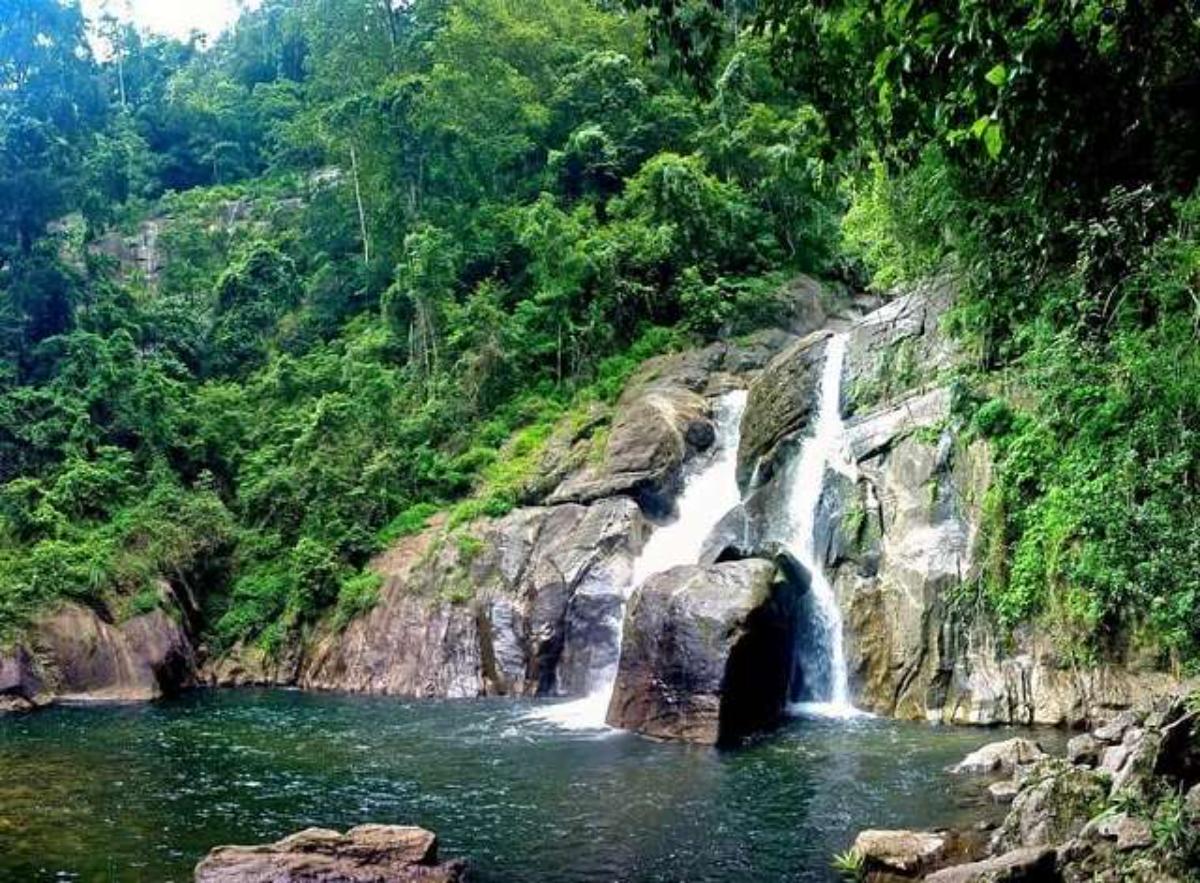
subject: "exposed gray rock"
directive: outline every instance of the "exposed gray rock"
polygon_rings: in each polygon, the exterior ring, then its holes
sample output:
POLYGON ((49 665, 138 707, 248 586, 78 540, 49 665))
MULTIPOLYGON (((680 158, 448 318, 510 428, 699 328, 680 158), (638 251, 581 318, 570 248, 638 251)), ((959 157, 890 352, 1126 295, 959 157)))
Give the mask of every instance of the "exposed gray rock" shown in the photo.
POLYGON ((1012 802, 1019 792, 1020 786, 1016 780, 1004 780, 992 783, 988 787, 989 795, 993 801, 998 804, 1008 804, 1012 802))
POLYGON ((1101 752, 1105 745, 1090 733, 1084 733, 1069 739, 1067 747, 1067 759, 1074 764, 1089 766, 1096 766, 1099 762, 1101 752))
POLYGON ((1097 740, 1111 744, 1121 743, 1124 739, 1126 732, 1140 723, 1141 719, 1137 713, 1131 710, 1126 710, 1119 713, 1106 723, 1094 730, 1092 734, 1097 740))
POLYGON ((1055 850, 1047 847, 1031 847, 1013 850, 996 857, 977 862, 946 868, 925 877, 926 883, 1054 883, 1058 879, 1055 870, 1055 850))
POLYGON ((973 752, 952 768, 952 772, 963 774, 985 774, 998 772, 1011 773, 1018 767, 1039 761, 1049 757, 1038 744, 1028 739, 1018 737, 1007 740, 988 744, 973 752))
POLYGON ((1048 847, 1063 843, 1079 834, 1087 823, 1103 806, 1109 790, 1107 777, 1094 771, 1072 766, 1062 761, 1046 761, 1039 765, 1014 800, 1012 808, 1003 825, 997 832, 994 842, 997 851, 1006 851, 1022 847, 1048 847))
POLYGON ((616 658, 618 636, 611 620, 631 576, 632 563, 643 542, 647 527, 634 500, 620 496, 592 504, 518 509, 503 518, 478 522, 455 534, 438 524, 402 541, 372 565, 385 580, 376 607, 341 630, 329 629, 310 645, 298 681, 303 687, 413 696, 469 697, 491 693, 539 694, 588 692, 587 675, 594 663, 616 658))
POLYGON ((342 834, 328 829, 310 828, 272 844, 260 846, 225 846, 214 849, 195 869, 195 883, 417 883, 456 883, 466 879, 466 865, 460 861, 439 862, 437 856, 437 838, 430 832, 419 828, 381 825, 362 825, 342 834))
POLYGON ((1099 816, 1087 825, 1079 835, 1084 839, 1092 836, 1114 841, 1118 851, 1127 851, 1146 848, 1153 843, 1153 835, 1149 823, 1142 819, 1131 816, 1127 813, 1120 812, 1109 815, 1099 816))
POLYGON ((944 836, 936 833, 910 830, 866 830, 857 835, 852 850, 862 858, 864 871, 868 875, 891 875, 916 878, 942 861, 946 853, 947 842, 944 836))
POLYGON ((636 590, 627 607, 620 665, 608 716, 609 724, 659 738, 710 744, 730 742, 777 723, 785 710, 794 650, 795 614, 799 590, 780 576, 773 562, 748 559, 712 565, 678 567, 651 578, 636 590))

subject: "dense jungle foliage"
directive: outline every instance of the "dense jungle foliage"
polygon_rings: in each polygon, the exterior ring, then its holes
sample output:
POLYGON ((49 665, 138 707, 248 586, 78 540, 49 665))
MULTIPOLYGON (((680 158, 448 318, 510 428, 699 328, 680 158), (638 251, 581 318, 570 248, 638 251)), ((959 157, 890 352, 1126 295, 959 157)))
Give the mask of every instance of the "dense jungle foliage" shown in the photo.
POLYGON ((69 0, 0 0, 0 636, 15 634, 36 611, 63 596, 106 605, 119 616, 155 606, 161 580, 201 591, 211 640, 276 646, 335 606, 342 620, 371 603, 377 585, 361 567, 383 545, 447 508, 457 520, 517 505, 539 448, 557 420, 614 398, 641 358, 696 337, 742 332, 761 319, 777 280, 800 270, 886 290, 936 271, 964 280, 954 328, 977 358, 958 381, 958 420, 996 448, 998 481, 988 498, 986 575, 964 605, 1013 625, 1034 620, 1079 655, 1130 647, 1158 661, 1193 666, 1200 657, 1200 220, 1200 15, 1192 4, 946 0, 519 0, 267 0, 211 46, 148 36, 110 18, 88 24, 69 0), (130 272, 129 238, 142 240, 140 272, 130 272))

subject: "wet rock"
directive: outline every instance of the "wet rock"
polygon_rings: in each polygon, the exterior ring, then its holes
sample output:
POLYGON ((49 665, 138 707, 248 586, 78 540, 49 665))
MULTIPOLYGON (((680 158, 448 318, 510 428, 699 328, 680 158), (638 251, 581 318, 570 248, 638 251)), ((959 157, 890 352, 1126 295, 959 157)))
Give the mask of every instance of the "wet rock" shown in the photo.
POLYGON ((69 603, 35 625, 31 640, 37 656, 43 660, 46 689, 59 698, 71 701, 143 701, 171 694, 194 682, 195 662, 192 646, 182 626, 161 609, 118 624, 105 621, 95 611, 69 603))
POLYGON ((1039 761, 1049 757, 1038 744, 1028 739, 1019 737, 986 745, 968 755, 965 759, 953 767, 951 771, 960 774, 985 774, 999 772, 1013 772, 1018 767, 1039 761))
POLYGON ((996 857, 973 863, 955 866, 938 871, 926 877, 927 883, 1055 883, 1058 879, 1055 869, 1055 850, 1047 847, 1033 847, 1013 850, 996 857))
POLYGON ((1085 733, 1069 739, 1067 747, 1067 760, 1073 764, 1089 766, 1096 766, 1099 762, 1101 753, 1104 747, 1102 742, 1090 733, 1085 733))
POLYGON ((1108 777, 1094 771, 1072 766, 1061 760, 1041 762, 1016 797, 1011 810, 994 841, 995 847, 1001 851, 1025 847, 1045 847, 1062 843, 1078 835, 1085 825, 1103 806, 1109 792, 1108 777))
POLYGON ((462 861, 438 862, 436 835, 420 828, 382 825, 362 825, 342 834, 331 830, 311 828, 267 846, 225 846, 214 849, 195 869, 195 883, 417 883, 457 883, 466 879, 466 867, 462 861))
POLYGON ((777 724, 785 710, 794 650, 795 615, 799 589, 780 577, 774 562, 747 559, 706 566, 680 566, 653 577, 636 590, 627 607, 619 670, 607 723, 654 737, 707 744, 726 743, 777 724))
POLYGON ((820 382, 829 336, 829 332, 818 332, 796 342, 775 357, 751 385, 745 413, 743 417, 737 467, 738 484, 744 489, 748 488, 757 469, 759 483, 768 480, 773 474, 789 443, 802 436, 817 411, 820 382))
POLYGON ((864 870, 868 876, 892 875, 900 877, 916 878, 942 861, 946 853, 947 842, 944 836, 936 833, 908 830, 865 830, 858 835, 852 849, 862 858, 864 870))

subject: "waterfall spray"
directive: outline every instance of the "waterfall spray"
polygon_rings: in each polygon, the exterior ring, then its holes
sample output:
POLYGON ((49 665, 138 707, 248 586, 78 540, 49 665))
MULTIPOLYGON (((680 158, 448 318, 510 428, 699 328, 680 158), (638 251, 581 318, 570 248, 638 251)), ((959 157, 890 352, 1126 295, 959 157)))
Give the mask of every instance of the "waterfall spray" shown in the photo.
MULTIPOLYGON (((634 589, 650 577, 673 567, 698 563, 705 540, 723 516, 740 503, 741 498, 736 479, 736 464, 741 421, 748 395, 743 389, 724 395, 717 406, 714 451, 704 466, 687 477, 677 504, 678 516, 674 521, 655 530, 634 563, 632 579, 623 592, 622 602, 611 624, 619 651, 623 632, 625 606, 634 589)), ((619 659, 589 679, 598 686, 582 699, 539 709, 533 716, 564 728, 592 730, 603 729, 618 672, 619 659)))
POLYGON ((804 441, 799 456, 790 467, 788 511, 788 549, 808 571, 811 579, 809 602, 812 612, 808 639, 798 649, 804 680, 803 701, 794 707, 801 712, 843 717, 859 714, 850 701, 848 676, 843 644, 843 624, 837 601, 824 569, 823 550, 818 548, 817 519, 827 470, 832 469, 854 479, 854 468, 844 451, 845 435, 841 412, 841 383, 847 343, 845 335, 834 335, 828 339, 819 392, 819 407, 811 436, 804 441))

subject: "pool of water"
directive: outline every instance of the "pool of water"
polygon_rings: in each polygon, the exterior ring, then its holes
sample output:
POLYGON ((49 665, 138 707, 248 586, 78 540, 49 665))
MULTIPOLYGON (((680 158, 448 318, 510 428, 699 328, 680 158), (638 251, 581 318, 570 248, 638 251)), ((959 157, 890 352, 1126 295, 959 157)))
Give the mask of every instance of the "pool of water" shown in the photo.
POLYGON ((214 844, 267 842, 312 824, 342 829, 365 822, 420 824, 440 833, 443 855, 467 857, 481 883, 638 881, 825 881, 834 879, 828 860, 863 827, 929 826, 959 822, 979 809, 978 791, 952 782, 943 769, 965 753, 1006 733, 862 719, 846 721, 802 719, 751 746, 730 752, 651 742, 628 734, 566 732, 532 714, 532 704, 503 701, 422 702, 277 691, 204 691, 150 706, 55 708, 27 717, 0 718, 0 881, 80 880, 158 883, 190 881, 193 866, 214 844))

